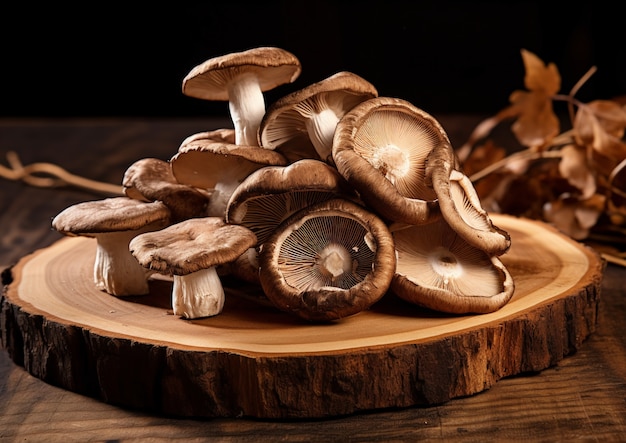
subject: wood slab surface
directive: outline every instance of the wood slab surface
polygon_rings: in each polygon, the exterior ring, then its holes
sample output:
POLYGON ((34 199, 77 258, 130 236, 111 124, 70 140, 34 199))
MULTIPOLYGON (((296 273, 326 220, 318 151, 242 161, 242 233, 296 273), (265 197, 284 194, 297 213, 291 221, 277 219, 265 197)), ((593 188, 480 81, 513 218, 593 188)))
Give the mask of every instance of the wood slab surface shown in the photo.
POLYGON ((512 248, 501 258, 513 276, 517 290, 509 303, 495 313, 457 316, 428 311, 399 300, 391 292, 371 309, 330 324, 311 324, 251 299, 262 295, 257 287, 226 279, 227 301, 223 312, 215 317, 186 321, 172 314, 170 303, 171 282, 166 278, 153 278, 150 295, 117 298, 96 289, 91 279, 96 240, 82 237, 65 238, 28 256, 11 269, 12 279, 2 299, 2 326, 7 348, 15 361, 46 382, 114 404, 171 415, 214 417, 317 418, 385 408, 440 404, 454 398, 475 394, 487 389, 503 377, 545 369, 576 350, 595 328, 604 263, 596 253, 540 222, 494 214, 494 222, 512 235, 512 248))

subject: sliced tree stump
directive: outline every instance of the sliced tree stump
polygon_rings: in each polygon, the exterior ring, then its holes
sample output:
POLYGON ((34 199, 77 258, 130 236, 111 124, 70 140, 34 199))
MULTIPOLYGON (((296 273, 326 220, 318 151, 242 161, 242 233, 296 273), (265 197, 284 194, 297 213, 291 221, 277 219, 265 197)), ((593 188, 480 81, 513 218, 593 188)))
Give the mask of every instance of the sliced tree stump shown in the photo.
POLYGON ((260 288, 227 280, 227 303, 219 316, 191 321, 172 315, 170 300, 171 281, 166 278, 153 278, 150 295, 118 298, 96 290, 91 279, 96 240, 82 237, 65 238, 20 260, 4 277, 10 282, 3 293, 1 317, 2 343, 14 361, 35 376, 51 384, 113 404, 166 415, 207 417, 316 418, 384 408, 437 404, 486 390, 503 377, 544 370, 575 351, 595 329, 604 263, 596 253, 540 222, 493 214, 493 221, 512 235, 512 247, 502 258, 514 278, 517 290, 509 304, 491 314, 456 316, 427 311, 388 294, 370 310, 331 324, 310 324, 252 299, 261 297, 260 288))

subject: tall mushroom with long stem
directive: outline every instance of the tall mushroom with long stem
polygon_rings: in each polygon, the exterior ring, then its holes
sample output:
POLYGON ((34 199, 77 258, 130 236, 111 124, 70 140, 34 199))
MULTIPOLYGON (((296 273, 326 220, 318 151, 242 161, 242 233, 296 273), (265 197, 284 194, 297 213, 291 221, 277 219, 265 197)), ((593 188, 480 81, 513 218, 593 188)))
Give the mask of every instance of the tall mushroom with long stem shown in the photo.
POLYGON ((259 126, 265 112, 265 99, 262 93, 280 85, 293 82, 300 75, 301 67, 299 60, 288 51, 274 47, 259 47, 212 58, 193 68, 183 80, 182 93, 188 96, 206 100, 228 101, 231 118, 235 129, 235 145, 258 145, 258 136, 259 126))

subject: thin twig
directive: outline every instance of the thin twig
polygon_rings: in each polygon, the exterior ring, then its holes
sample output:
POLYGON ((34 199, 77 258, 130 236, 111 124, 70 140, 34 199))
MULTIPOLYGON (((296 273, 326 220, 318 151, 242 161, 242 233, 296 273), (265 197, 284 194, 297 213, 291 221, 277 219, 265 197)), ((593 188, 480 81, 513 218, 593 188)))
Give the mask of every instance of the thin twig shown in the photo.
POLYGON ((43 187, 47 188, 52 187, 73 186, 94 192, 113 195, 123 195, 123 190, 122 186, 93 180, 73 174, 55 164, 42 162, 32 164, 24 166, 15 152, 11 151, 7 153, 7 160, 11 168, 8 168, 0 164, 0 177, 16 181, 21 181, 35 187, 43 187), (38 176, 42 174, 45 176, 38 176))
POLYGON ((491 164, 470 176, 470 181, 474 183, 495 172, 509 164, 515 161, 526 160, 532 160, 546 158, 558 158, 562 157, 562 153, 559 151, 532 151, 527 149, 527 150, 516 152, 498 161, 491 164))
POLYGON ((621 257, 606 253, 601 253, 601 257, 607 261, 607 262, 626 267, 626 259, 622 258, 621 257))

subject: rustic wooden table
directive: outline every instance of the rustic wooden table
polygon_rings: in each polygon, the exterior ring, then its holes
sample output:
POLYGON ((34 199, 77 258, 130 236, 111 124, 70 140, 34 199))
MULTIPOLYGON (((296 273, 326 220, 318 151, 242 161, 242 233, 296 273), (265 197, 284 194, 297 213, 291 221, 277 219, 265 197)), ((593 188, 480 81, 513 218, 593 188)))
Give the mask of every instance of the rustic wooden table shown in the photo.
MULTIPOLYGON (((141 411, 126 410, 49 385, 17 366, 5 350, 0 350, 0 441, 124 441, 177 439, 235 441, 247 439, 258 441, 326 441, 330 440, 373 441, 435 440, 440 441, 563 441, 577 439, 587 441, 626 441, 626 316, 626 269, 609 263, 604 277, 597 329, 576 353, 545 370, 501 380, 488 390, 467 398, 456 399, 442 405, 370 412, 352 416, 321 420, 197 419, 154 416, 141 411)), ((131 119, 0 120, 0 156, 4 157, 9 150, 17 152, 23 164, 50 161, 77 175, 108 183, 119 183, 125 169, 136 160, 147 157, 169 159, 183 139, 192 133, 227 126, 228 120, 190 119, 145 120, 131 119)), ((61 235, 49 227, 52 217, 69 205, 94 198, 94 194, 74 188, 41 188, 6 180, 0 180, 0 269, 7 269, 26 254, 54 243, 61 235)), ((441 116, 440 120, 457 146, 463 142, 479 119, 473 116, 441 116)))

